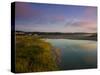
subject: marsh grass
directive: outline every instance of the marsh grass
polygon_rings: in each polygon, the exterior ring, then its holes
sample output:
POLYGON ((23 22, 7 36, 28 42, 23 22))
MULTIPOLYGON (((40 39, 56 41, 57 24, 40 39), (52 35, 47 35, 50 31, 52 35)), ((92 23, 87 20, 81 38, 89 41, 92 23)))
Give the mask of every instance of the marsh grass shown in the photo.
POLYGON ((50 43, 46 42, 45 41, 40 39, 40 38, 35 36, 21 35, 16 35, 16 39, 15 37, 16 43, 16 67, 15 65, 16 72, 20 73, 27 72, 38 72, 47 71, 51 71, 58 70, 58 67, 56 63, 54 58, 53 58, 51 50, 52 52, 52 47, 50 43))

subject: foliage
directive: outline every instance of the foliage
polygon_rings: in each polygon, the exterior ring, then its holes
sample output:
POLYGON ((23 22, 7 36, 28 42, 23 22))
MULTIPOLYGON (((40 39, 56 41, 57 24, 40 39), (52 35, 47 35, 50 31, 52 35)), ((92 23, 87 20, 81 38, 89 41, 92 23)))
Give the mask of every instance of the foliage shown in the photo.
POLYGON ((15 37, 16 41, 16 72, 34 72, 45 71, 49 71, 58 70, 58 68, 54 58, 53 59, 52 51, 52 49, 51 51, 52 47, 50 43, 46 42, 45 41, 40 39, 40 38, 36 36, 20 35, 16 35, 16 39, 15 37))

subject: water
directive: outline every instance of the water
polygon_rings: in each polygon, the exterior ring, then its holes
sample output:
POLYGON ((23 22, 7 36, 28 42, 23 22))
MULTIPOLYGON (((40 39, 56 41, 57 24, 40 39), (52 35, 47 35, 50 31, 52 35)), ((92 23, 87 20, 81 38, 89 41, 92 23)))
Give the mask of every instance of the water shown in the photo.
POLYGON ((90 68, 96 68, 97 64, 97 46, 96 48, 97 44, 96 43, 98 42, 94 41, 82 40, 76 40, 62 39, 45 39, 46 41, 52 44, 55 48, 59 48, 60 50, 61 51, 59 56, 61 57, 59 58, 61 62, 59 63, 59 67, 61 70, 74 69, 90 68))

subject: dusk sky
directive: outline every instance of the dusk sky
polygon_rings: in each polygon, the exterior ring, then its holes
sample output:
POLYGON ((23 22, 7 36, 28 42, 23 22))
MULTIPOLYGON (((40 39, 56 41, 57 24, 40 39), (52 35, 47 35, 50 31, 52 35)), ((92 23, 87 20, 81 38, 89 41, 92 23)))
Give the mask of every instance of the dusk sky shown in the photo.
POLYGON ((92 33, 97 32, 97 9, 96 7, 84 6, 80 6, 66 5, 62 5, 46 4, 30 3, 16 2, 15 9, 15 26, 17 31, 22 31, 35 32, 33 31, 40 32, 73 32, 71 33, 76 32, 85 32, 92 33))

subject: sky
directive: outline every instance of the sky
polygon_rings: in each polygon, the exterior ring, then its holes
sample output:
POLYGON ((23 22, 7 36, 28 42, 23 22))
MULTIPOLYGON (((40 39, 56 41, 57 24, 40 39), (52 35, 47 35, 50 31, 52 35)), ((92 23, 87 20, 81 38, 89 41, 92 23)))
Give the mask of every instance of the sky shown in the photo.
POLYGON ((18 31, 35 32, 56 32, 73 33, 78 32, 93 33, 97 32, 97 7, 91 6, 83 6, 67 5, 48 4, 34 3, 28 3, 20 2, 16 2, 15 5, 15 30, 18 31))

